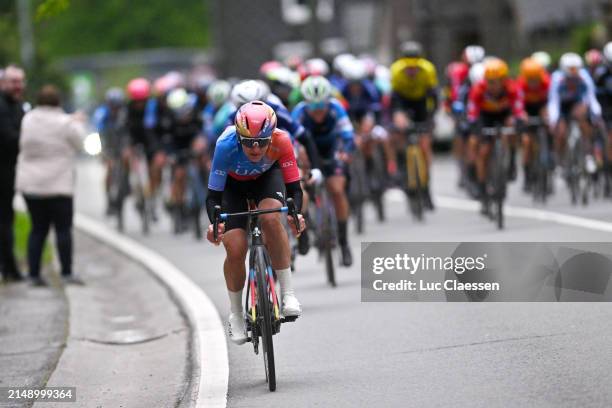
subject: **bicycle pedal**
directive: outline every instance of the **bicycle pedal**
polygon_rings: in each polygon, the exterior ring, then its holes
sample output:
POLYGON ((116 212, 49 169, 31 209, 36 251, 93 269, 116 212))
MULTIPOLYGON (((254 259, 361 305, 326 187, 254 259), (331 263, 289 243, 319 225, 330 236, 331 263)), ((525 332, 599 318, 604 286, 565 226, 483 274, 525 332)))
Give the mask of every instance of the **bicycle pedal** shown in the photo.
POLYGON ((280 319, 281 323, 285 323, 292 322, 296 321, 299 316, 288 316, 280 319))

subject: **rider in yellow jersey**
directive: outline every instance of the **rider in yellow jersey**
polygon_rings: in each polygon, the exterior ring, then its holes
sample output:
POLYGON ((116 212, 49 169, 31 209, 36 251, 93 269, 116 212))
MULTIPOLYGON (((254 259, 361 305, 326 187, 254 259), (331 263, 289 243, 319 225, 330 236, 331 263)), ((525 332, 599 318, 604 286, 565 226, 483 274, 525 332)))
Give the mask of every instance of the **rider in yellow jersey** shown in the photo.
MULTIPOLYGON (((393 125, 395 129, 401 132, 408 128, 410 121, 419 123, 430 122, 431 116, 437 107, 437 92, 438 82, 435 66, 423 56, 422 46, 414 41, 409 41, 402 44, 401 57, 391 65, 391 77, 392 97, 391 106, 393 114, 393 125)), ((429 169, 432 156, 431 141, 431 135, 429 131, 422 135, 420 142, 429 169)), ((433 204, 427 187, 424 192, 426 208, 433 209, 433 204)))

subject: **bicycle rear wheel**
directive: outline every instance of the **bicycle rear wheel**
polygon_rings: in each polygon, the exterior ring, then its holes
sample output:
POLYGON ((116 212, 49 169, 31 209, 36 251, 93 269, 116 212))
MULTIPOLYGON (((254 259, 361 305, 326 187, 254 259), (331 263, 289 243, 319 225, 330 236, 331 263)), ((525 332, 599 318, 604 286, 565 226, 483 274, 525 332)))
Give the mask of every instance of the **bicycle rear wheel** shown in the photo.
POLYGON ((150 231, 150 225, 151 211, 152 213, 150 199, 143 195, 142 200, 142 205, 140 209, 141 212, 142 230, 143 235, 148 235, 150 231))
POLYGON ((498 139, 495 143, 494 155, 490 160, 493 164, 495 171, 493 180, 494 186, 494 199, 496 207, 495 215, 497 226, 500 230, 504 228, 504 221, 503 204, 506 193, 506 180, 508 167, 504 149, 503 142, 498 139))
POLYGON ((197 240, 201 240, 202 239, 202 235, 201 214, 201 209, 198 205, 193 209, 192 213, 193 217, 194 227, 195 236, 197 240))
POLYGON ((275 391, 276 387, 276 379, 273 340, 272 315, 272 308, 270 300, 270 291, 268 286, 266 258, 262 246, 257 249, 257 258, 255 263, 257 280, 257 289, 258 317, 259 330, 262 338, 263 357, 267 382, 270 391, 275 391))
POLYGON ((411 202, 411 209, 413 214, 418 221, 422 221, 424 209, 422 191, 420 168, 418 147, 414 146, 408 146, 406 153, 408 185, 408 195, 411 202))
POLYGON ((327 278, 328 282, 332 287, 336 287, 335 272, 333 258, 333 254, 332 250, 331 245, 327 245, 325 249, 325 261, 327 278))

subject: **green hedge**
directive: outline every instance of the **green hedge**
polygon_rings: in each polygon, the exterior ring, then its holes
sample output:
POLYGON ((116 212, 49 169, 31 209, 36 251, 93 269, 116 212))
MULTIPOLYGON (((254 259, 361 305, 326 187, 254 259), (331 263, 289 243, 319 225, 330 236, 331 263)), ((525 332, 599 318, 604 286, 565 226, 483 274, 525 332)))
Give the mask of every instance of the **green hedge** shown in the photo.
MULTIPOLYGON (((29 232, 31 228, 31 224, 29 216, 25 213, 21 212, 16 212, 14 227, 15 235, 15 251, 19 264, 27 265, 27 243, 29 232)), ((43 253, 43 264, 46 265, 52 261, 53 257, 53 251, 48 241, 47 240, 43 253)))

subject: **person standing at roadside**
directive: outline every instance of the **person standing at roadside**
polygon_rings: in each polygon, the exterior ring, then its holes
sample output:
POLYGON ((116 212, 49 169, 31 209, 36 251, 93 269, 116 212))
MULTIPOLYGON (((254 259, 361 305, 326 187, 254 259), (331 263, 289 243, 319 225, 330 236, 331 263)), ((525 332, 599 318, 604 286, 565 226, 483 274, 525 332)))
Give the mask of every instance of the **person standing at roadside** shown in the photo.
POLYGON ((19 148, 20 127, 24 112, 22 105, 25 86, 25 73, 19 66, 10 65, 5 68, 2 78, 2 86, 0 90, 0 268, 1 274, 6 282, 17 281, 22 279, 16 263, 14 252, 14 235, 13 226, 14 218, 13 201, 15 190, 15 169, 19 148))
POLYGON ((83 283, 72 274, 72 237, 73 197, 75 181, 75 164, 77 153, 82 149, 82 139, 85 133, 83 123, 85 119, 78 116, 66 114, 61 107, 59 90, 54 85, 44 85, 38 94, 35 108, 24 115, 22 126, 22 133, 17 167, 16 186, 18 191, 23 194, 32 222, 32 227, 28 239, 28 263, 30 277, 34 286, 47 286, 46 281, 40 276, 40 266, 43 247, 51 226, 55 228, 57 246, 61 267, 61 275, 64 283, 83 283))

